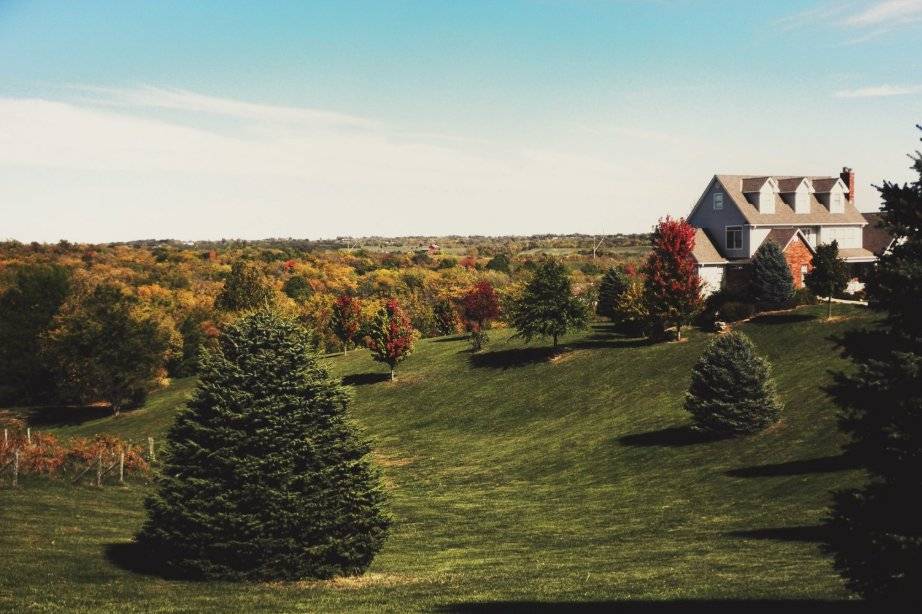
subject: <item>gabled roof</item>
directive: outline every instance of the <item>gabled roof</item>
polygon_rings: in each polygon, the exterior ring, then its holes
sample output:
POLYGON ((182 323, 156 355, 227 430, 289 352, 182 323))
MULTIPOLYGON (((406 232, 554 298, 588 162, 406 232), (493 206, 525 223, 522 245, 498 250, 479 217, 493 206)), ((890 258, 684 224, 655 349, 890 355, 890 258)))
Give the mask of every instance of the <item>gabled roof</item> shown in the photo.
POLYGON ((843 248, 839 250, 839 257, 848 262, 871 262, 876 260, 876 256, 868 250, 863 248, 843 248))
POLYGON ((815 253, 814 249, 800 231, 798 228, 772 228, 763 241, 762 244, 768 241, 773 241, 781 247, 782 251, 786 250, 793 239, 798 238, 807 246, 810 251, 815 253))
POLYGON ((862 246, 877 256, 883 255, 892 244, 895 238, 888 231, 879 225, 881 220, 882 212, 872 212, 863 214, 868 223, 863 229, 862 246))
POLYGON ((791 193, 796 191, 802 183, 803 183, 809 179, 806 177, 784 177, 777 180, 780 193, 791 193))
POLYGON ((695 243, 692 252, 693 256, 699 264, 724 264, 729 261, 722 257, 712 240, 703 229, 697 227, 695 235, 695 243))
POLYGON ((825 178, 815 178, 812 183, 816 193, 829 193, 836 184, 841 184, 845 192, 848 192, 848 188, 840 178, 832 177, 825 178))
POLYGON ((768 176, 762 177, 753 177, 742 179, 742 187, 741 191, 744 193, 751 193, 760 191, 763 186, 772 178, 768 176))
MULTIPOLYGON (((846 199, 843 213, 831 213, 828 208, 817 200, 815 194, 809 194, 810 206, 809 212, 799 214, 776 193, 775 213, 761 213, 756 206, 747 200, 742 190, 744 180, 763 176, 751 175, 716 175, 715 179, 723 189, 748 223, 754 225, 788 225, 857 224, 863 225, 867 223, 864 217, 857 209, 852 200, 846 199)), ((780 184, 783 180, 801 180, 805 177, 776 177, 775 178, 780 184)), ((824 178, 806 177, 814 181, 818 179, 832 179, 828 177, 824 178)))

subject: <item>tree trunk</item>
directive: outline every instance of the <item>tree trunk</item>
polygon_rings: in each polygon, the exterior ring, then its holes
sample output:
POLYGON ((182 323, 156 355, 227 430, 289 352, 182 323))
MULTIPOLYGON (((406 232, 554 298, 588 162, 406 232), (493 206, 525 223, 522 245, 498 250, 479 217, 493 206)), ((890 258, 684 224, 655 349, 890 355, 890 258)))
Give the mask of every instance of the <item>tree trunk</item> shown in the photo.
POLYGON ((117 403, 112 402, 114 403, 111 403, 111 407, 113 412, 113 416, 116 418, 120 416, 120 405, 117 403))
POLYGON ((558 336, 555 332, 555 334, 553 334, 553 346, 555 349, 558 345, 558 336))
POLYGON ((832 318, 832 313, 832 284, 830 284, 827 301, 827 307, 828 305, 827 314, 827 320, 832 318))
POLYGON ((343 355, 346 356, 347 354, 347 343, 345 342, 343 342, 343 355))
POLYGON ((681 324, 677 324, 676 329, 676 341, 681 341, 681 324))
POLYGON ((396 380, 395 372, 394 368, 391 368, 390 375, 390 379, 392 382, 396 380))

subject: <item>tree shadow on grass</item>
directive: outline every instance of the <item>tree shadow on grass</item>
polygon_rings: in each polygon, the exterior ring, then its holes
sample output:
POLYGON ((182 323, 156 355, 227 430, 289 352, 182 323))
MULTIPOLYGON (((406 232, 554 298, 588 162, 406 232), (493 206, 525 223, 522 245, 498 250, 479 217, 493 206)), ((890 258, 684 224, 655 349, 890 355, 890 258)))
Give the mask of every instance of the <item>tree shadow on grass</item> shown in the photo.
POLYGON ((634 447, 680 447, 712 442, 727 439, 728 436, 721 435, 698 430, 690 426, 672 427, 656 431, 627 435, 619 438, 618 442, 623 445, 634 447))
POLYGON ((469 339, 469 335, 453 335, 455 336, 440 337, 429 340, 434 343, 455 342, 460 341, 464 341, 469 339))
POLYGON ((194 580, 189 577, 167 567, 164 563, 164 558, 135 542, 117 543, 107 544, 104 549, 105 558, 115 566, 127 571, 137 574, 171 580, 194 580))
POLYGON ((471 354, 470 363, 475 367, 482 368, 507 369, 513 367, 520 367, 538 363, 547 362, 566 351, 564 347, 525 347, 505 350, 501 350, 471 354))
MULTIPOLYGON (((25 419, 30 427, 65 426, 75 426, 90 421, 113 416, 112 411, 108 406, 50 406, 29 408, 25 413, 25 419)), ((131 409, 122 410, 122 415, 130 413, 131 409)))
POLYGON ((727 476, 748 478, 763 477, 788 476, 819 473, 829 473, 849 470, 858 468, 861 466, 853 456, 842 454, 834 456, 830 456, 766 465, 762 465, 733 469, 726 472, 727 476))
POLYGON ((625 348, 643 347, 655 344, 651 339, 642 337, 634 338, 626 337, 615 335, 590 335, 584 339, 573 343, 567 344, 567 347, 575 349, 625 348))
POLYGON ((729 536, 744 539, 757 539, 790 542, 829 543, 829 529, 823 525, 805 525, 804 526, 782 527, 732 531, 725 534, 729 536))
POLYGON ((390 373, 380 373, 370 372, 372 373, 351 374, 347 375, 342 378, 342 385, 352 385, 356 386, 365 385, 388 381, 390 380, 390 373))
POLYGON ((719 599, 680 599, 668 601, 643 600, 569 601, 500 601, 445 604, 437 608, 437 612, 460 614, 522 613, 543 612, 628 612, 686 612, 703 611, 724 613, 755 612, 867 612, 872 611, 866 603, 855 601, 788 599, 767 600, 719 599))
POLYGON ((816 315, 801 313, 779 313, 775 314, 769 313, 765 313, 754 317, 749 320, 750 323, 761 324, 776 325, 791 324, 814 320, 818 319, 816 315))

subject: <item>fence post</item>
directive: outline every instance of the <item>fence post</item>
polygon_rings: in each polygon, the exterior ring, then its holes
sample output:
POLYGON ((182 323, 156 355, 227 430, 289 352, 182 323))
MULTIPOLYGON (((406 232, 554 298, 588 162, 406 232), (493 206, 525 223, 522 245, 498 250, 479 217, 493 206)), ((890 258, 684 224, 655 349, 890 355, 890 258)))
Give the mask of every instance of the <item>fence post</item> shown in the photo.
POLYGON ((99 452, 97 460, 97 469, 96 486, 101 488, 102 482, 102 452, 99 452))
POLYGON ((19 461, 19 451, 17 448, 14 452, 13 468, 12 481, 12 486, 15 487, 18 485, 19 461))
POLYGON ((154 442, 154 438, 152 437, 148 437, 149 451, 149 455, 152 462, 156 460, 154 442))
POLYGON ((119 457, 119 484, 124 486, 124 465, 125 455, 123 450, 119 457))

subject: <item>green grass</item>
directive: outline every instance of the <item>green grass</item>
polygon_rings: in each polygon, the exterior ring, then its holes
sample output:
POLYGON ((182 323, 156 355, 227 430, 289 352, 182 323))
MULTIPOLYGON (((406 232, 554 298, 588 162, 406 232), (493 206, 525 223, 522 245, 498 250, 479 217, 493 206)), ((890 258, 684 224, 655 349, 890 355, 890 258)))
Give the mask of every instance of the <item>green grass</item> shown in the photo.
MULTIPOLYGON (((432 610, 469 602, 715 599, 844 599, 849 596, 810 531, 823 518, 831 489, 860 483, 860 470, 832 470, 842 440, 835 427, 835 407, 823 389, 834 371, 848 367, 831 338, 873 321, 866 310, 839 307, 846 319, 828 324, 814 318, 822 306, 741 326, 773 363, 787 409, 781 424, 764 433, 737 440, 706 442, 689 438, 682 402, 692 366, 710 335, 693 331, 687 343, 648 345, 598 330, 564 340, 573 350, 552 362, 495 330, 486 353, 473 358, 464 340, 428 339, 398 370, 399 382, 374 381, 384 370, 361 351, 328 359, 334 373, 356 383, 353 416, 375 444, 395 519, 392 535, 365 578, 331 583, 243 584, 177 582, 131 573, 106 559, 106 546, 128 541, 143 518, 144 485, 99 490, 30 478, 17 490, 0 489, 0 609, 101 611, 432 610)), ((193 383, 187 380, 153 396, 145 408, 127 415, 49 429, 65 436, 117 431, 133 438, 160 436, 193 383)))

